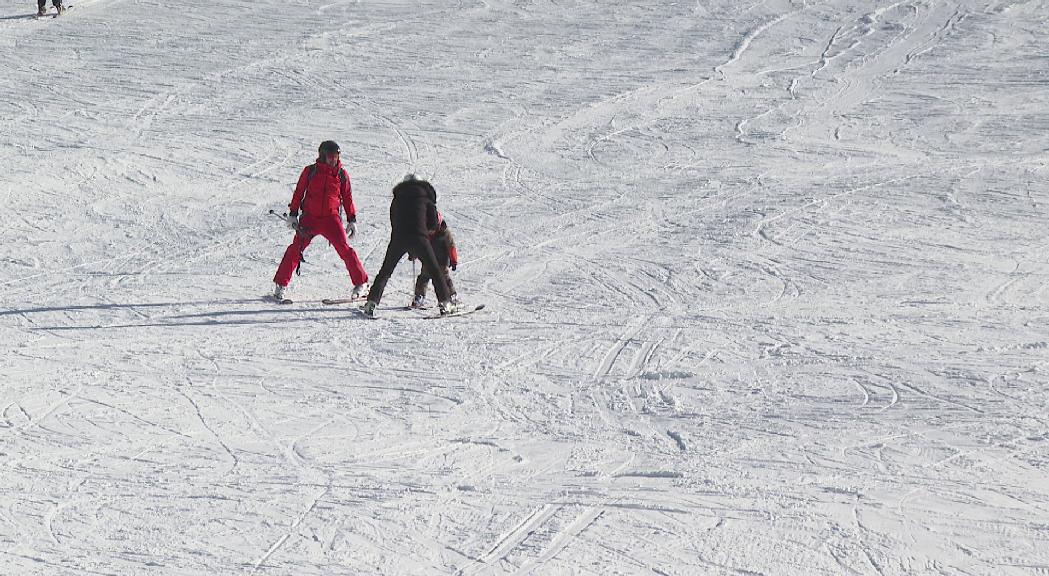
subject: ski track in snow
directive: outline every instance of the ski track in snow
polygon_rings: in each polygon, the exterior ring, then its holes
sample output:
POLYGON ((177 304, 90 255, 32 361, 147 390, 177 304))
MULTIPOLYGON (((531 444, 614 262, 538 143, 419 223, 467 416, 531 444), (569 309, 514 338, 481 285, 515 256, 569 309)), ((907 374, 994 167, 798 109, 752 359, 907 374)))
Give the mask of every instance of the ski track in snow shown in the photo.
POLYGON ((37 20, 30 4, 3 8, 0 32, 6 75, 0 83, 0 190, 10 210, 0 246, 0 336, 8 344, 0 370, 0 574, 661 574, 1049 574, 1049 489, 1047 200, 1046 45, 1049 15, 1039 2, 946 0, 707 3, 297 0, 79 1, 65 17, 37 20), (343 264, 324 241, 314 241, 288 307, 262 300, 291 233, 266 212, 284 210, 299 172, 328 137, 340 142, 353 182, 361 234, 352 243, 373 275, 385 253, 389 188, 409 170, 432 179, 463 256, 455 280, 466 303, 487 303, 485 312, 442 322, 407 322, 413 267, 403 262, 389 284, 378 323, 318 301, 350 290, 343 264))

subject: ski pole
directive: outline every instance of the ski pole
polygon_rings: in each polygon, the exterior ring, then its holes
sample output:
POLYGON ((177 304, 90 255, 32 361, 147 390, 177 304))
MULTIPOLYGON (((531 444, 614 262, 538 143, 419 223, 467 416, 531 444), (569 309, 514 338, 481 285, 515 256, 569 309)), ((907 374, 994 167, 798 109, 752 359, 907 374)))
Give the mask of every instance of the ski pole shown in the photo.
MULTIPOLYGON (((287 213, 281 214, 276 213, 274 210, 270 209, 268 213, 276 217, 282 221, 286 223, 288 222, 288 217, 287 213)), ((299 233, 305 235, 308 231, 300 224, 302 223, 297 223, 294 230, 299 233)))
MULTIPOLYGON (((304 249, 302 246, 302 241, 306 239, 307 231, 301 224, 297 223, 294 229, 296 232, 295 241, 299 249, 299 263, 296 267, 295 272, 297 276, 301 276, 301 264, 306 263, 304 255, 304 249)), ((267 212, 286 223, 288 222, 288 217, 287 213, 283 214, 279 214, 271 209, 267 212)))

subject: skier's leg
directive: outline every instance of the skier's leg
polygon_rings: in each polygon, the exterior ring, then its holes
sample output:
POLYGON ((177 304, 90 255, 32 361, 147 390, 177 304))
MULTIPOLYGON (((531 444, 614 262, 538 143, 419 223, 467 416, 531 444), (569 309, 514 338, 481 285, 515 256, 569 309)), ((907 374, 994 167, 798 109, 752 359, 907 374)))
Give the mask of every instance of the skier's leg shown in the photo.
POLYGON ((367 298, 368 301, 377 304, 381 301, 385 286, 400 260, 407 251, 403 242, 399 239, 391 238, 384 259, 383 263, 379 271, 373 279, 367 298))
POLYGON ((447 274, 444 273, 444 269, 439 265, 430 242, 423 238, 421 238, 414 243, 413 252, 418 257, 422 264, 424 272, 426 272, 434 279, 433 286, 439 303, 440 302, 448 302, 449 296, 447 274))
POLYGON ((432 248, 433 248, 438 266, 443 271, 443 275, 447 281, 448 294, 451 298, 456 295, 456 291, 452 282, 448 269, 450 262, 449 248, 447 243, 438 239, 434 239, 431 243, 432 248))
POLYGON ((354 286, 365 284, 368 280, 367 274, 356 252, 348 243, 346 233, 340 217, 336 214, 324 224, 319 233, 326 238, 336 251, 344 263, 354 286))
POLYGON ((46 13, 46 1, 48 0, 38 0, 38 14, 42 15, 46 13))
POLYGON ((423 267, 416 280, 414 294, 416 298, 425 297, 426 292, 431 279, 425 267, 423 267))
POLYGON ((289 285, 296 268, 299 264, 303 253, 310 243, 312 238, 296 233, 292 242, 287 248, 273 279, 274 283, 283 286, 289 285))
POLYGON ((447 267, 442 268, 444 277, 447 281, 447 287, 448 293, 450 298, 455 299, 457 292, 452 281, 447 267))

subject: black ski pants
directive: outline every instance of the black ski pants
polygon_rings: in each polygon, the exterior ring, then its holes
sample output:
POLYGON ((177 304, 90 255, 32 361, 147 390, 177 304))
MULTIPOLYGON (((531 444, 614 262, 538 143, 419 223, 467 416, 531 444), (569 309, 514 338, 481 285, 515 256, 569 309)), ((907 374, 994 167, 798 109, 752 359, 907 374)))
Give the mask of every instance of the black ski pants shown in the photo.
POLYGON ((383 263, 379 271, 373 279, 367 300, 379 304, 387 283, 404 254, 409 254, 419 259, 422 265, 424 273, 428 273, 430 277, 435 279, 434 287, 438 301, 443 302, 448 301, 450 295, 448 287, 449 283, 446 267, 440 266, 433 249, 426 236, 392 236, 383 263))
MULTIPOLYGON (((38 0, 38 10, 43 10, 46 6, 47 0, 38 0)), ((52 0, 52 4, 57 8, 59 6, 63 4, 62 0, 52 0)))
MULTIPOLYGON (((438 266, 447 280, 448 295, 456 295, 455 287, 448 272, 448 266, 450 261, 448 244, 439 238, 437 238, 429 242, 434 252, 438 266)), ((432 276, 424 266, 417 278, 415 286, 415 296, 425 296, 428 285, 432 278, 432 276)))

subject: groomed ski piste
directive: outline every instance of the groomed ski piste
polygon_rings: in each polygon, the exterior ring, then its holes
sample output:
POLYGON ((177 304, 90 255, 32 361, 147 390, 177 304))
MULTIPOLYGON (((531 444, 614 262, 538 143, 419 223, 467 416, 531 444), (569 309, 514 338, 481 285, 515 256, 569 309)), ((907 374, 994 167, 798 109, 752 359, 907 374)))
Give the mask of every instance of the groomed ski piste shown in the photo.
POLYGON ((1049 7, 1039 1, 910 1, 258 0, 79 0, 63 18, 36 20, 31 0, 0 6, 0 190, 6 207, 0 245, 0 574, 11 575, 859 575, 1049 575, 1049 189, 1049 7), (459 244, 461 262, 453 277, 466 306, 485 303, 484 312, 440 322, 414 321, 411 263, 401 262, 374 321, 321 299, 345 297, 351 287, 342 263, 326 241, 315 241, 283 307, 262 301, 291 233, 267 212, 286 210, 295 180, 325 138, 339 141, 359 212, 359 236, 351 242, 374 276, 388 241, 390 188, 409 170, 431 179, 459 244))

